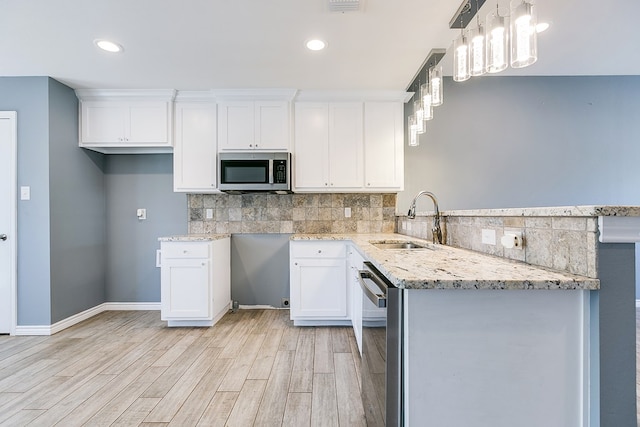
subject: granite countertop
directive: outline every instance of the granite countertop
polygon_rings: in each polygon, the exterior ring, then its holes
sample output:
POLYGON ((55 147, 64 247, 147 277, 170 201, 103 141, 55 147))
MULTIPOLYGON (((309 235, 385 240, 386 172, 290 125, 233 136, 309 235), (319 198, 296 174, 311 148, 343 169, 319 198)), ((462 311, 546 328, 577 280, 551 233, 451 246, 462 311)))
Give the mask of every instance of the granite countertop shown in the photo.
POLYGON ((381 271, 396 286, 407 289, 484 289, 507 290, 598 290, 600 284, 600 280, 557 271, 503 258, 463 249, 442 245, 435 245, 427 241, 399 234, 293 234, 291 240, 348 240, 353 242, 359 251, 381 271), (379 249, 372 245, 371 241, 380 242, 414 241, 426 245, 426 249, 400 250, 396 249, 390 250, 379 249))
POLYGON ((226 234, 200 234, 178 235, 175 236, 161 237, 157 239, 161 242, 188 242, 209 241, 218 240, 231 237, 227 232, 226 234))
MULTIPOLYGON (((598 205, 585 205, 583 206, 541 207, 527 208, 511 208, 489 209, 459 210, 450 210, 441 212, 441 216, 516 216, 539 217, 555 216, 568 217, 588 217, 611 216, 640 216, 640 206, 620 206, 598 205)), ((421 212, 419 216, 433 215, 433 212, 421 212)))

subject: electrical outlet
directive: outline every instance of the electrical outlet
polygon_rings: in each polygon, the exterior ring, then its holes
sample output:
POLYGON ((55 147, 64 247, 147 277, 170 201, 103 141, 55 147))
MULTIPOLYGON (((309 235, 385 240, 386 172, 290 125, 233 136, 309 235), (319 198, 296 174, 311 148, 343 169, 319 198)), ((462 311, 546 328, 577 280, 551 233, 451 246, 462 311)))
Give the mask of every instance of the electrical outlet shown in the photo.
POLYGON ((137 218, 140 220, 146 220, 147 218, 146 213, 146 209, 140 208, 141 209, 137 209, 137 218))
POLYGON ((205 213, 206 219, 213 219, 213 209, 209 208, 206 209, 206 215, 205 213))
POLYGON ((349 207, 345 207, 344 210, 344 214, 345 218, 350 218, 351 216, 351 208, 349 207))

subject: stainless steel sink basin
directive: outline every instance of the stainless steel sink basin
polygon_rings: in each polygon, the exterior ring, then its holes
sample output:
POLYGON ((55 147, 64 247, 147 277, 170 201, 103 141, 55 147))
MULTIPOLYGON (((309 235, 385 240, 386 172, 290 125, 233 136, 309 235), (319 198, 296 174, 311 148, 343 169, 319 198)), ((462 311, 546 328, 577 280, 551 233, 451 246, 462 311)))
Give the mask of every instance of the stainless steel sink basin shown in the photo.
POLYGON ((426 246, 412 242, 377 242, 373 242, 369 242, 378 249, 388 250, 389 249, 426 249, 426 246))

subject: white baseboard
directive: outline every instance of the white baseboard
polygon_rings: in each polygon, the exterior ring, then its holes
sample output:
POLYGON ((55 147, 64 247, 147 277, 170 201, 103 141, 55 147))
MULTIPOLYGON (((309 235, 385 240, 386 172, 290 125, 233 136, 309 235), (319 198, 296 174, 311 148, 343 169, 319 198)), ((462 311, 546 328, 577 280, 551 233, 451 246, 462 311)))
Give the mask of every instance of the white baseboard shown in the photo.
POLYGON ((16 326, 14 335, 18 336, 37 335, 45 336, 52 335, 83 321, 103 312, 108 311, 132 311, 155 310, 160 310, 160 303, 104 303, 74 315, 50 325, 16 326))

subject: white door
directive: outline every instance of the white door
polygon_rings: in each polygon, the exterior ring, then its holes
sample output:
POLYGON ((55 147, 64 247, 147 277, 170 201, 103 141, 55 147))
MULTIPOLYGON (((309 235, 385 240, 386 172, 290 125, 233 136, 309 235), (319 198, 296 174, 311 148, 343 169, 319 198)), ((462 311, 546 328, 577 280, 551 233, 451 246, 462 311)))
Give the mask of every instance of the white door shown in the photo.
POLYGON ((16 256, 16 158, 17 141, 16 136, 16 112, 0 112, 0 334, 13 333, 15 316, 14 311, 15 304, 16 256))

